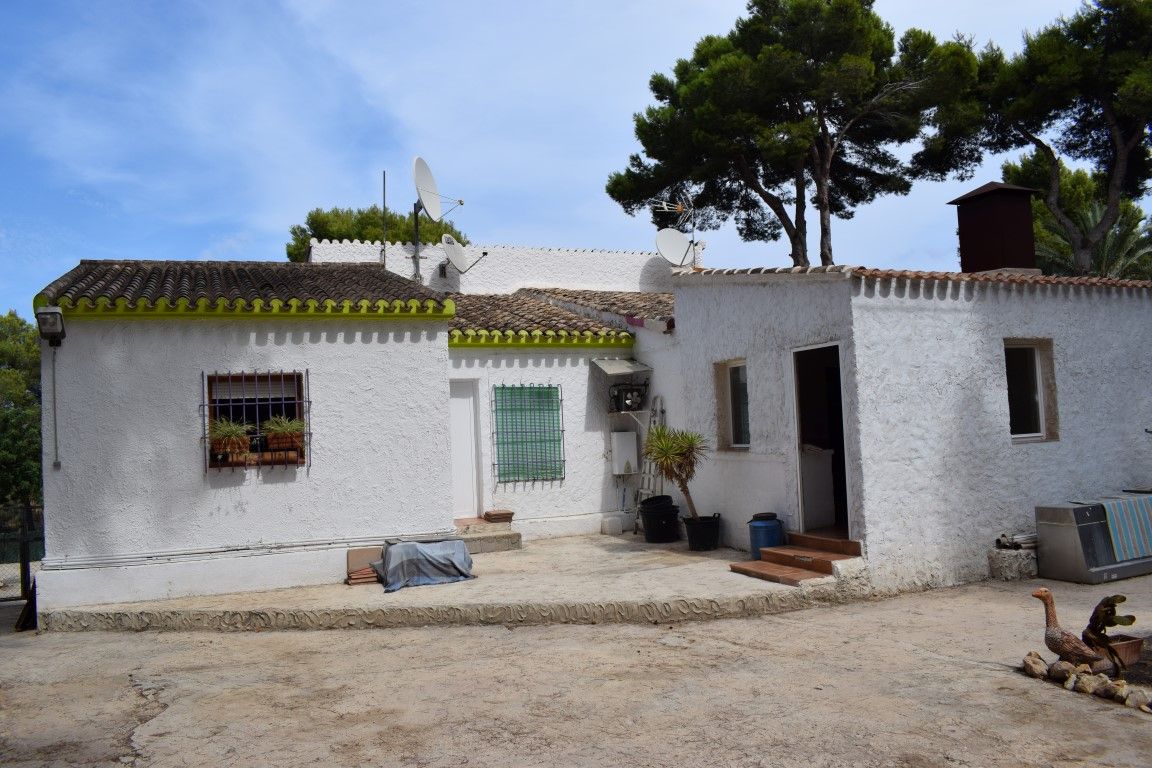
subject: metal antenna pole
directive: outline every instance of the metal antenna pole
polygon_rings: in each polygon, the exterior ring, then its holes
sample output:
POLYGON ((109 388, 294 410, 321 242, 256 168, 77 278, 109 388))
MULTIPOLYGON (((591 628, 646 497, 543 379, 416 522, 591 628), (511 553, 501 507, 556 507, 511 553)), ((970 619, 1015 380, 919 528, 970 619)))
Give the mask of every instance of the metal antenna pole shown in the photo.
POLYGON ((414 228, 414 239, 413 272, 412 279, 414 282, 421 283, 422 279, 420 267, 420 247, 419 222, 419 213, 423 206, 421 202, 417 201, 413 206, 414 228))
POLYGON ((381 170, 380 175, 380 264, 386 264, 385 253, 385 249, 388 248, 388 174, 387 170, 381 170))

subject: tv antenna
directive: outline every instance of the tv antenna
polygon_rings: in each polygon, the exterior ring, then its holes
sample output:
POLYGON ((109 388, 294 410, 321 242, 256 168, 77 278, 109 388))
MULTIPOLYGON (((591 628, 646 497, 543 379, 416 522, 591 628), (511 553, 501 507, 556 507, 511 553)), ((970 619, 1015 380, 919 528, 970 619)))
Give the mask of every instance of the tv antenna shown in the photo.
POLYGON ((695 221, 694 212, 688 199, 684 197, 678 202, 657 198, 653 198, 648 201, 653 213, 676 214, 677 218, 674 226, 660 229, 656 235, 656 247, 661 256, 674 267, 693 265, 700 252, 704 250, 706 243, 695 240, 695 221), (692 235, 689 237, 679 230, 687 224, 691 226, 692 235))
POLYGON ((680 200, 675 202, 670 200, 659 198, 649 198, 648 203, 653 213, 668 214, 676 214, 677 218, 673 225, 676 229, 681 229, 687 224, 691 224, 693 231, 695 221, 694 210, 691 205, 691 201, 686 196, 682 196, 680 200))
POLYGON ((445 214, 463 204, 463 200, 450 198, 440 195, 436 182, 428 165, 420 156, 414 158, 413 173, 418 199, 413 206, 414 229, 413 282, 422 282, 419 258, 420 259, 419 213, 422 209, 433 222, 440 222, 445 214), (442 207, 442 201, 450 201, 453 205, 445 212, 442 207))
MULTIPOLYGON (((443 234, 441 240, 447 258, 447 262, 451 264, 460 274, 464 274, 483 258, 487 255, 487 251, 483 251, 480 257, 470 263, 467 260, 467 255, 462 245, 451 234, 443 234)), ((442 272, 441 277, 447 273, 442 272)))

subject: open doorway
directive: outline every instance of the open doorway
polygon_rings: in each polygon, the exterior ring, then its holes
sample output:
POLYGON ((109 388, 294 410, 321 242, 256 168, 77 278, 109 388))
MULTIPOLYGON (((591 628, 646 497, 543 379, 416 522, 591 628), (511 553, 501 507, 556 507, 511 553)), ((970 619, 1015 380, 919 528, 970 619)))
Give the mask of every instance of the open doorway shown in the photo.
POLYGON ((801 522, 801 528, 804 533, 844 539, 849 539, 844 448, 843 407, 840 370, 839 345, 796 351, 794 357, 797 408, 801 522))

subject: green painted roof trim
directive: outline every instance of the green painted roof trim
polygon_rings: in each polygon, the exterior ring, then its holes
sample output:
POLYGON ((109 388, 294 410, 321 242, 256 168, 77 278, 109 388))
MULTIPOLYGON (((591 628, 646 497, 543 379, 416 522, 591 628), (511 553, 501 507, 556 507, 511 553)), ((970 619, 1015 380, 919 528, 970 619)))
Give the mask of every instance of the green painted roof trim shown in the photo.
MULTIPOLYGON (((172 303, 164 297, 153 303, 143 298, 132 306, 123 298, 115 300, 101 297, 93 301, 85 297, 75 302, 62 296, 58 303, 66 316, 77 318, 120 319, 185 319, 210 318, 233 319, 310 319, 447 320, 455 316, 455 304, 450 298, 439 302, 433 300, 353 301, 277 299, 267 301, 238 299, 231 302, 222 298, 213 303, 201 298, 194 302, 183 297, 172 303)), ((33 304, 36 309, 51 303, 42 293, 34 298, 33 304)))
POLYGON ((635 342, 633 336, 625 332, 607 331, 595 332, 589 331, 577 332, 542 330, 521 331, 479 330, 468 329, 464 331, 452 330, 449 336, 449 348, 456 348, 591 348, 631 348, 635 342))

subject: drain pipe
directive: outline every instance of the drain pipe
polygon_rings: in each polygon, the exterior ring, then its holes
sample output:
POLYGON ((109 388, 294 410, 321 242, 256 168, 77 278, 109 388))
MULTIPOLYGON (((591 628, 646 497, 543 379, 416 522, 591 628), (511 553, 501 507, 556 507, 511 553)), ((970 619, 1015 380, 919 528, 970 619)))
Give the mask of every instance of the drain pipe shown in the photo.
POLYGON ((52 373, 52 411, 53 433, 53 449, 54 453, 53 468, 57 470, 61 468, 61 462, 59 456, 58 422, 57 399, 57 382, 56 367, 57 347, 51 347, 52 353, 52 359, 51 363, 52 373))

